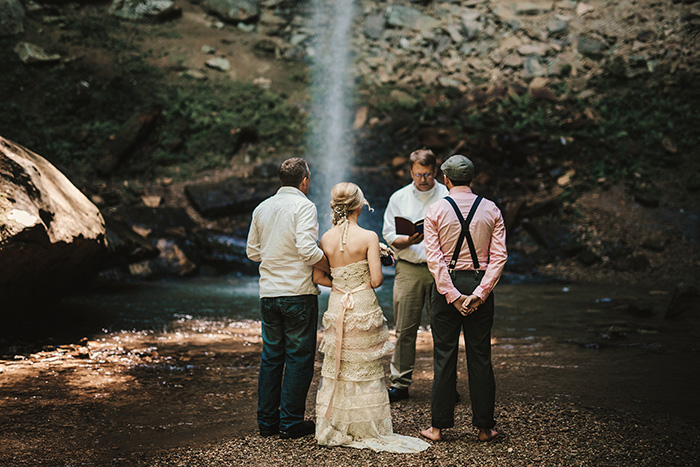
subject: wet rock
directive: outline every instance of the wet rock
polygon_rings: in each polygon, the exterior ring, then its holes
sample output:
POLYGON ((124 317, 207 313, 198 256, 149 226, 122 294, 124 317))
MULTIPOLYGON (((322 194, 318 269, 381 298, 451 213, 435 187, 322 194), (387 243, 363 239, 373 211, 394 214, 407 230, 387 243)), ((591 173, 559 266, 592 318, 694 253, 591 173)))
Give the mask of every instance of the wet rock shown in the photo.
POLYGON ((229 60, 225 58, 221 57, 217 57, 206 61, 205 64, 208 67, 214 69, 218 71, 226 72, 231 69, 231 65, 229 60))
POLYGON ((260 3, 256 0, 204 0, 201 5, 209 13, 215 14, 225 21, 234 23, 247 22, 253 22, 259 19, 261 12, 260 3))
POLYGON ((588 36, 582 35, 578 37, 577 44, 577 51, 582 54, 594 58, 598 58, 606 51, 608 47, 606 43, 599 39, 588 36))
POLYGON ((596 9, 592 6, 588 4, 581 2, 579 2, 576 6, 576 14, 579 16, 583 16, 595 10, 596 9))
POLYGON ((622 257, 618 258, 614 261, 612 265, 615 270, 622 271, 643 271, 648 269, 650 265, 650 261, 646 255, 637 253, 632 255, 628 257, 622 257))
POLYGON ((531 56, 526 58, 523 64, 523 76, 527 78, 532 77, 538 77, 546 75, 546 69, 542 64, 539 57, 535 56, 531 56))
POLYGON ((25 11, 21 1, 19 0, 0 0, 0 36, 10 36, 20 34, 24 32, 24 25, 25 11))
POLYGON ((520 68, 523 64, 523 59, 517 54, 509 54, 502 60, 501 64, 504 66, 512 68, 520 68))
POLYGON ((128 228, 134 231, 138 230, 144 232, 148 232, 146 237, 151 238, 155 238, 167 236, 184 237, 196 227, 196 224, 184 208, 168 207, 151 208, 144 206, 125 206, 110 212, 107 216, 111 221, 118 221, 128 226, 128 228))
POLYGON ((525 44, 517 48, 518 53, 523 56, 529 56, 534 55, 542 57, 546 55, 549 47, 547 44, 543 44, 525 44))
POLYGON ((173 208, 123 207, 106 214, 107 230, 110 251, 108 267, 127 268, 131 275, 143 277, 170 276, 180 276, 188 274, 196 269, 196 255, 192 248, 187 248, 189 237, 196 227, 195 223, 183 208, 173 208))
POLYGON ((514 10, 517 15, 537 15, 551 10, 552 4, 551 2, 540 2, 536 3, 524 1, 520 1, 516 0, 513 4, 514 10))
POLYGON ((175 5, 173 1, 169 0, 114 0, 109 9, 109 14, 123 20, 136 21, 144 21, 157 22, 166 20, 181 16, 182 12, 181 8, 175 5))
POLYGON ((92 275, 99 267, 106 249, 104 221, 97 207, 84 195, 59 171, 42 157, 0 136, 0 234, 0 264, 6 265, 0 269, 0 301, 3 305, 2 309, 15 311, 10 304, 19 305, 31 300, 42 298, 50 299, 52 295, 64 292, 92 275))
POLYGON ((258 23, 269 28, 268 35, 275 35, 280 32, 287 23, 285 19, 267 11, 263 11, 258 23))
POLYGON ((596 253, 590 250, 584 250, 578 255, 577 259, 582 265, 587 266, 591 266, 601 261, 601 257, 596 253))
POLYGON ((106 154, 103 156, 97 169, 100 174, 109 174, 128 159, 146 140, 155 126, 155 124, 160 113, 160 108, 154 108, 149 111, 142 111, 134 113, 122 126, 109 144, 106 154))
POLYGON ((262 201, 275 193, 279 186, 278 181, 257 181, 245 180, 235 177, 218 182, 209 182, 187 185, 185 189, 185 193, 195 209, 205 217, 218 217, 251 212, 262 201))
POLYGON ((484 29, 483 23, 476 20, 465 20, 463 26, 462 30, 465 35, 465 39, 469 41, 473 41, 479 38, 484 29))
POLYGON ((523 221, 521 225, 525 231, 527 231, 538 244, 543 247, 552 255, 553 259, 576 255, 582 248, 572 233, 570 226, 565 225, 552 218, 540 218, 538 219, 528 219, 523 221))
POLYGON ((48 53, 42 48, 34 44, 26 42, 20 42, 15 46, 14 50, 18 55, 23 64, 35 64, 54 63, 60 61, 61 57, 59 54, 54 54, 48 53))
POLYGON ((225 272, 234 270, 239 271, 243 270, 254 274, 257 273, 258 265, 247 258, 246 251, 246 239, 219 232, 207 231, 201 231, 194 234, 193 241, 197 249, 201 263, 209 266, 213 266, 219 272, 225 272))
POLYGON ((159 253, 155 246, 148 240, 141 235, 136 233, 133 225, 131 225, 118 215, 107 213, 105 215, 106 235, 109 253, 104 263, 105 269, 120 267, 125 267, 131 264, 145 261, 157 257, 159 253))
POLYGON ((280 50, 282 45, 276 41, 271 38, 267 38, 269 39, 264 39, 256 42, 253 47, 255 51, 261 53, 261 54, 274 55, 280 50))
POLYGON ((616 241, 618 242, 607 244, 605 246, 605 253, 610 259, 615 260, 625 258, 633 254, 634 249, 625 242, 623 241, 616 241))
POLYGON ((453 78, 445 76, 438 76, 438 83, 444 88, 453 88, 461 90, 466 90, 466 89, 461 82, 453 78))
POLYGON ((652 189, 638 188, 633 191, 633 196, 635 201, 641 205, 650 208, 654 208, 659 206, 659 201, 658 196, 654 194, 659 192, 652 189))
POLYGON ((451 39, 454 43, 459 44, 463 42, 464 41, 464 37, 462 35, 459 31, 457 26, 455 25, 448 25, 445 29, 451 39))
POLYGON ((440 21, 430 16, 425 15, 417 9, 400 5, 392 5, 388 10, 387 23, 389 26, 407 28, 422 31, 428 31, 439 26, 440 21))
POLYGON ((660 252, 664 250, 666 245, 670 239, 661 234, 650 234, 643 239, 641 245, 645 248, 654 251, 660 252))
POLYGON ((176 240, 170 239, 162 238, 157 240, 156 245, 158 256, 153 259, 137 263, 130 264, 128 267, 129 273, 133 276, 144 278, 170 277, 175 276, 179 277, 186 276, 196 271, 197 266, 185 253, 176 240))
POLYGON ((573 0, 561 0, 563 1, 556 2, 555 7, 559 9, 566 10, 573 10, 577 7, 577 2, 573 0))
POLYGON ((547 75, 553 77, 564 77, 569 76, 573 68, 570 63, 568 63, 559 57, 555 57, 554 59, 550 61, 547 67, 547 75))
POLYGON ((198 70, 186 70, 179 74, 182 76, 191 79, 200 81, 204 81, 208 79, 208 76, 204 73, 198 70))
POLYGON ((296 61, 300 61, 298 62, 304 61, 307 57, 307 50, 300 46, 294 46, 289 48, 283 53, 284 58, 289 60, 296 61))
POLYGON ((514 9, 508 4, 496 4, 492 9, 492 13, 501 21, 504 23, 508 23, 515 20, 516 16, 514 9))
POLYGON ((683 315, 700 310, 700 290, 697 286, 681 283, 674 290, 671 300, 664 316, 665 319, 678 319, 683 317, 683 315))
POLYGON ((385 16, 381 14, 374 14, 366 17, 363 31, 366 36, 371 39, 376 40, 381 38, 385 28, 386 20, 385 16))
POLYGON ((547 24, 547 28, 548 36, 553 37, 560 37, 566 35, 568 32, 569 27, 569 23, 566 21, 558 19, 554 19, 547 24))

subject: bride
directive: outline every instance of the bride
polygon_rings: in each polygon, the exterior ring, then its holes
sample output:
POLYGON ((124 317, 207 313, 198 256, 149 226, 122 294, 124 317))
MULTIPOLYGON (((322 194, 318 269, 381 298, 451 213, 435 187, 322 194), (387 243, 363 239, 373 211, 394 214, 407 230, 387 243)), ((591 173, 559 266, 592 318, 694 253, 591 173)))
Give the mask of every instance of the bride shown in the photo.
POLYGON ((378 451, 403 452, 419 452, 428 448, 429 444, 422 440, 393 433, 389 401, 381 358, 392 351, 387 325, 373 289, 383 283, 380 259, 380 248, 377 233, 358 227, 357 220, 364 205, 369 206, 360 188, 352 183, 338 183, 331 191, 332 219, 334 226, 323 235, 320 244, 331 265, 330 277, 320 270, 314 269, 314 283, 331 287, 328 308, 323 317, 324 336, 319 349, 324 355, 320 386, 317 393, 316 416, 316 440, 320 445, 368 448, 378 451))

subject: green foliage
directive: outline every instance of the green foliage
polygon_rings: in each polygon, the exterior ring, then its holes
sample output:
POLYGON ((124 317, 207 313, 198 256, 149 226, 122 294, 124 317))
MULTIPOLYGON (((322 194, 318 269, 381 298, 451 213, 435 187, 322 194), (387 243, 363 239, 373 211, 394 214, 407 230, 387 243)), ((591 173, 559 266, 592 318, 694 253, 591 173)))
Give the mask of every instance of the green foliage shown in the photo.
POLYGON ((217 168, 229 164, 238 129, 248 126, 256 130, 260 140, 267 146, 278 148, 292 148, 299 144, 306 126, 305 117, 279 95, 245 82, 223 79, 210 82, 183 81, 181 85, 163 88, 160 99, 164 106, 162 114, 165 120, 159 146, 154 155, 155 161, 167 165, 177 163, 186 164, 188 171, 217 168), (167 150, 173 146, 180 146, 175 150, 167 150))
MULTIPOLYGON (((151 176, 159 173, 189 175, 200 170, 222 167, 230 164, 236 131, 242 127, 254 127, 263 146, 280 150, 295 150, 303 139, 306 124, 305 117, 281 96, 251 84, 223 79, 207 82, 188 80, 169 81, 163 72, 148 62, 149 53, 141 50, 142 41, 153 37, 176 38, 165 26, 139 27, 106 16, 77 15, 72 21, 72 27, 60 39, 62 43, 96 48, 112 55, 113 70, 95 70, 81 60, 64 66, 36 67, 23 65, 12 51, 15 39, 0 39, 0 60, 4 65, 0 80, 0 98, 4 103, 4 110, 0 114, 0 134, 25 146, 44 156, 79 184, 90 183, 98 177, 98 166, 109 145, 111 139, 132 114, 162 109, 156 129, 142 152, 118 169, 114 176, 123 177, 151 176)), ((299 73, 297 79, 304 80, 306 75, 299 73)), ((263 156, 269 151, 258 153, 263 156)))
POLYGON ((697 110, 700 106, 700 87, 687 85, 694 80, 679 76, 675 85, 670 85, 653 76, 646 80, 602 80, 592 83, 596 92, 594 100, 584 101, 569 96, 565 81, 550 87, 558 98, 556 102, 534 99, 530 93, 500 97, 482 105, 470 104, 469 96, 450 96, 438 105, 429 105, 430 92, 416 92, 418 102, 409 109, 391 98, 392 89, 386 86, 375 92, 368 93, 374 106, 373 113, 391 116, 415 122, 445 122, 445 115, 455 115, 447 120, 475 140, 488 141, 493 135, 514 135, 521 141, 520 145, 535 155, 546 150, 553 163, 575 162, 577 182, 595 183, 599 180, 633 182, 636 177, 648 178, 660 169, 685 164, 698 155, 700 144, 697 110), (676 152, 668 149, 674 146, 678 148, 676 152), (559 142, 566 137, 566 145, 559 142))

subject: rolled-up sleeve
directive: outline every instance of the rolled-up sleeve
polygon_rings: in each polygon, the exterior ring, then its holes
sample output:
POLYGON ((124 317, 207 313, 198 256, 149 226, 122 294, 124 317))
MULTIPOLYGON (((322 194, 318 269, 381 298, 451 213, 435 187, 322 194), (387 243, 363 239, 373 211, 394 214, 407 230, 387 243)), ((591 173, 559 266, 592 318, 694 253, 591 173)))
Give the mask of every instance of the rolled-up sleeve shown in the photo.
POLYGON ((506 230, 502 215, 499 209, 494 206, 491 213, 493 217, 493 227, 489 247, 489 254, 488 265, 479 286, 474 290, 474 294, 485 301, 488 296, 493 290, 497 284, 501 276, 507 260, 506 237, 506 230))
POLYGON ((323 257, 323 252, 318 245, 318 232, 317 211, 315 205, 310 203, 301 205, 299 208, 296 226, 296 237, 295 244, 300 257, 305 264, 311 266, 319 262, 323 257))
POLYGON ((426 258, 428 267, 435 281, 436 287, 438 292, 445 297, 448 303, 452 303, 460 297, 461 293, 454 285, 449 273, 446 259, 441 247, 438 232, 439 218, 439 211, 433 208, 439 204, 435 202, 428 210, 425 217, 424 226, 424 240, 426 251, 426 258))
POLYGON ((255 262, 259 262, 262 260, 261 255, 261 245, 260 238, 257 226, 256 217, 254 212, 246 244, 246 251, 247 257, 251 260, 255 262))

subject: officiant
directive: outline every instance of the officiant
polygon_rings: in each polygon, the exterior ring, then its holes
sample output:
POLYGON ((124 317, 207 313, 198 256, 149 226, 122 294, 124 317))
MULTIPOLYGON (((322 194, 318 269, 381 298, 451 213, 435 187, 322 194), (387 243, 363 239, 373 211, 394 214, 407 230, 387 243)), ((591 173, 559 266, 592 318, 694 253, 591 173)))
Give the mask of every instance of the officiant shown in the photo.
POLYGON ((433 283, 433 279, 427 266, 425 249, 423 241, 422 221, 429 206, 448 195, 448 189, 436 180, 437 168, 437 161, 433 151, 426 149, 420 149, 410 154, 409 163, 412 182, 393 193, 389 200, 384 216, 382 233, 385 240, 397 253, 397 259, 393 293, 393 307, 396 341, 390 367, 391 372, 389 394, 390 401, 394 402, 408 398, 415 361, 415 351, 417 334, 423 310, 430 314, 430 293, 433 283))

